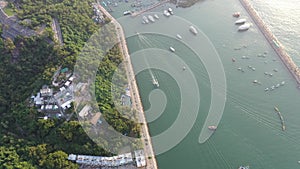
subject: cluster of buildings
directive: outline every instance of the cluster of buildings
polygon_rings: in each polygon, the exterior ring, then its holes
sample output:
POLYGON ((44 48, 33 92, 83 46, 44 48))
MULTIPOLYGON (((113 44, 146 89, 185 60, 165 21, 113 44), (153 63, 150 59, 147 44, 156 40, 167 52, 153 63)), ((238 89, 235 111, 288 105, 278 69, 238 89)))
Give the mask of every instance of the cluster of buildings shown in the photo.
POLYGON ((99 10, 97 6, 99 4, 96 3, 91 4, 93 5, 93 9, 94 13, 93 20, 97 23, 105 23, 105 19, 103 13, 99 10))
POLYGON ((68 160, 75 162, 78 164, 90 166, 101 167, 118 167, 130 164, 132 164, 138 167, 145 167, 146 165, 146 161, 145 157, 144 152, 143 150, 137 150, 133 152, 135 153, 129 153, 121 154, 116 156, 108 157, 98 156, 78 155, 71 154, 68 156, 68 160))
MULTIPOLYGON (((59 90, 56 90, 46 85, 44 85, 36 95, 31 96, 31 98, 34 104, 38 109, 39 112, 44 113, 44 119, 53 118, 55 117, 58 118, 62 117, 66 114, 64 114, 67 109, 71 108, 71 104, 74 100, 74 96, 73 89, 74 88, 73 83, 72 83, 75 77, 72 74, 62 71, 63 69, 58 71, 60 72, 55 75, 60 75, 66 77, 67 79, 68 80, 63 80, 59 83, 55 83, 54 87, 59 88, 59 90)), ((57 76, 53 78, 56 80, 57 76)))

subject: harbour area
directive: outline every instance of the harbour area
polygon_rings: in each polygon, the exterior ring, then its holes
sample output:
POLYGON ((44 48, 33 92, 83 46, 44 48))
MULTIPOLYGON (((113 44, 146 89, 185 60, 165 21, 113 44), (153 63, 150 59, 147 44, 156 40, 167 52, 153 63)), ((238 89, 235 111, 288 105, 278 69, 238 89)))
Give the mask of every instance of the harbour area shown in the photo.
POLYGON ((299 68, 285 50, 284 48, 266 25, 262 20, 255 10, 251 5, 248 0, 240 0, 240 2, 247 11, 264 36, 269 43, 282 61, 295 79, 297 82, 299 86, 300 84, 300 72, 299 68))
MULTIPOLYGON (((298 161, 299 153, 299 124, 300 117, 297 111, 300 107, 298 103, 299 91, 296 87, 295 79, 290 74, 270 44, 261 33, 255 22, 247 31, 241 32, 237 31, 237 25, 233 24, 236 19, 231 15, 238 10, 242 16, 253 23, 245 8, 241 5, 239 0, 228 0, 222 1, 201 1, 188 9, 177 8, 168 3, 135 17, 124 16, 123 12, 129 10, 134 11, 130 6, 131 1, 119 4, 110 14, 114 16, 123 27, 134 70, 141 70, 136 68, 143 64, 143 59, 135 60, 137 58, 147 58, 143 67, 151 66, 159 64, 163 64, 176 70, 169 75, 162 71, 155 69, 147 70, 137 73, 136 79, 146 116, 148 121, 156 112, 151 112, 155 104, 159 104, 163 99, 156 97, 157 91, 163 91, 168 102, 160 117, 148 123, 151 136, 154 137, 168 130, 176 120, 181 103, 181 94, 174 78, 178 76, 184 80, 188 77, 182 74, 192 71, 198 83, 201 96, 201 104, 194 127, 180 143, 165 153, 155 156, 160 169, 198 168, 215 169, 236 169, 240 166, 250 166, 250 168, 266 168, 281 169, 286 167, 295 168, 299 167, 298 161), (206 50, 208 43, 204 43, 204 36, 198 42, 193 41, 204 33, 215 47, 223 64, 227 80, 227 100, 223 116, 219 125, 212 123, 204 125, 211 103, 211 88, 220 89, 223 83, 219 82, 212 86, 206 70, 210 68, 216 69, 218 66, 204 65, 198 60, 195 53, 186 48, 191 46, 202 58, 213 58, 213 54, 206 50), (204 143, 198 143, 199 135, 203 127, 214 134, 204 143), (283 133, 279 117, 274 111, 274 105, 279 105, 285 121, 286 129, 283 133), (160 18, 147 24, 142 24, 143 17, 156 14, 160 18), (183 65, 175 66, 171 62, 176 55, 186 63, 184 72, 183 65), (170 7, 174 10, 174 15, 168 17, 162 12, 170 7), (167 56, 152 52, 148 49, 155 49, 166 52, 167 56), (198 35, 193 35, 189 28, 192 24, 198 31, 198 35), (183 20, 191 21, 190 24, 179 24, 183 20), (155 80, 159 81, 159 88, 155 87, 155 80), (172 52, 171 46, 177 51, 172 52), (237 70, 240 66, 243 72, 237 70), (281 159, 288 154, 288 158, 281 159), (276 85, 285 82, 278 87, 276 85), (268 87, 269 91, 263 91, 268 87), (151 75, 151 71, 156 80, 151 75)), ((170 140, 157 142, 153 139, 154 150, 162 144, 169 144, 170 140)), ((185 93, 192 91, 195 96, 195 88, 190 87, 185 93)), ((192 111, 186 110, 183 114, 187 116, 192 111)), ((192 103, 192 99, 188 98, 184 100, 192 103)))
POLYGON ((103 12, 103 14, 107 16, 115 26, 115 28, 117 32, 117 38, 119 42, 119 46, 125 62, 126 63, 125 68, 127 76, 129 80, 128 84, 130 89, 131 95, 131 100, 133 109, 137 110, 139 113, 139 118, 140 122, 144 124, 141 127, 142 142, 143 142, 144 151, 146 158, 146 168, 149 169, 157 169, 156 159, 154 154, 150 135, 149 136, 148 126, 145 118, 144 111, 140 97, 138 88, 136 82, 135 78, 135 74, 132 67, 130 56, 128 51, 125 37, 123 29, 116 19, 113 18, 108 11, 99 4, 98 5, 99 9, 103 12))

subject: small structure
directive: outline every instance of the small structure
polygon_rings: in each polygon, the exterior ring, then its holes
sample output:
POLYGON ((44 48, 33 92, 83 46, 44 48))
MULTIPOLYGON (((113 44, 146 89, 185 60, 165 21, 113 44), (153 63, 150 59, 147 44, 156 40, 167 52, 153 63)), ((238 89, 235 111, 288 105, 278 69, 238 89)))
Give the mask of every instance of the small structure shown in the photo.
POLYGON ((44 88, 40 89, 40 93, 42 97, 48 97, 53 96, 53 89, 48 87, 49 86, 44 86, 42 87, 44 88))
POLYGON ((144 153, 144 151, 142 150, 138 150, 134 151, 136 163, 137 167, 142 167, 146 166, 146 159, 144 153))
POLYGON ((82 119, 83 118, 89 114, 89 110, 91 109, 90 105, 85 105, 81 111, 80 110, 79 115, 82 119))
POLYGON ((101 113, 99 112, 95 114, 91 120, 90 119, 91 124, 96 125, 98 123, 101 116, 101 113))

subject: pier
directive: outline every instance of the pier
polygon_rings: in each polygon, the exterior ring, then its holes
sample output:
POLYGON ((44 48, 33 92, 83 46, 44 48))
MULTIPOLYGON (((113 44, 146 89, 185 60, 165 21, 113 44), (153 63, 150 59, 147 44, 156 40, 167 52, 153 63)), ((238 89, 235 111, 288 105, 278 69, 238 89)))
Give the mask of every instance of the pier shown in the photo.
POLYGON ((135 17, 144 13, 157 7, 165 3, 169 2, 169 0, 166 0, 156 3, 149 7, 143 10, 136 12, 132 13, 132 15, 131 16, 135 17))
POLYGON ((300 84, 300 72, 299 68, 294 62, 292 59, 287 53, 284 48, 277 39, 271 32, 264 22, 262 20, 258 14, 248 1, 249 0, 239 0, 243 7, 244 7, 251 17, 260 30, 267 40, 277 54, 284 64, 295 79, 297 82, 299 86, 300 84))
POLYGON ((135 74, 133 70, 130 57, 127 46, 126 41, 125 35, 121 25, 117 21, 117 20, 112 17, 109 12, 104 9, 99 3, 98 6, 99 10, 103 12, 102 13, 108 17, 115 26, 118 42, 119 40, 119 46, 124 60, 126 72, 126 74, 128 78, 128 82, 131 94, 132 104, 132 108, 136 110, 140 113, 139 114, 140 123, 142 123, 141 128, 141 137, 143 141, 144 152, 146 156, 150 157, 152 158, 146 158, 146 168, 149 169, 158 169, 157 165, 156 160, 151 141, 151 138, 149 134, 147 122, 145 116, 144 111, 139 93, 135 77, 135 74))

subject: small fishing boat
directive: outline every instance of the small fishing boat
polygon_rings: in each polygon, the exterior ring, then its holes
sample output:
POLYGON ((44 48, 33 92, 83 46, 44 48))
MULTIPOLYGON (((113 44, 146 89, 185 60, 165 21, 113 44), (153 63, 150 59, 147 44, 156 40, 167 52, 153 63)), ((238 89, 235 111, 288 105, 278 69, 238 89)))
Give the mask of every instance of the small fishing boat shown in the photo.
POLYGON ((271 85, 271 90, 274 90, 275 88, 274 84, 272 87, 271 85))
POLYGON ((279 112, 279 111, 278 107, 274 106, 274 110, 277 112, 279 112))
POLYGON ((194 26, 190 26, 189 31, 190 29, 190 33, 191 32, 195 35, 199 34, 198 33, 198 32, 194 26))
POLYGON ((181 40, 182 39, 181 35, 177 34, 176 37, 181 40))
POLYGON ((215 131, 217 128, 217 126, 212 125, 207 127, 209 128, 207 129, 215 131))
POLYGON ((159 16, 156 14, 154 14, 154 17, 157 19, 159 19, 159 16))
POLYGON ((152 15, 148 15, 148 19, 152 22, 155 22, 155 20, 152 15))
POLYGON ((163 14, 168 17, 170 16, 170 13, 166 10, 165 11, 164 9, 163 14))
POLYGON ((268 86, 266 89, 265 87, 265 91, 269 91, 269 90, 268 86))
POLYGON ((241 166, 237 169, 250 169, 250 167, 248 166, 241 166))
POLYGON ((168 8, 168 12, 172 15, 173 15, 173 11, 172 8, 168 8))
POLYGON ((240 19, 236 21, 235 20, 235 24, 244 24, 246 21, 246 19, 242 18, 244 19, 240 19))
POLYGON ((244 24, 238 27, 238 31, 244 31, 248 30, 251 26, 251 24, 249 23, 244 23, 244 24))
POLYGON ((172 47, 168 48, 171 50, 169 51, 175 52, 175 49, 172 47))
POLYGON ((233 17, 239 18, 238 17, 240 16, 240 12, 235 12, 234 14, 233 12, 233 17))

